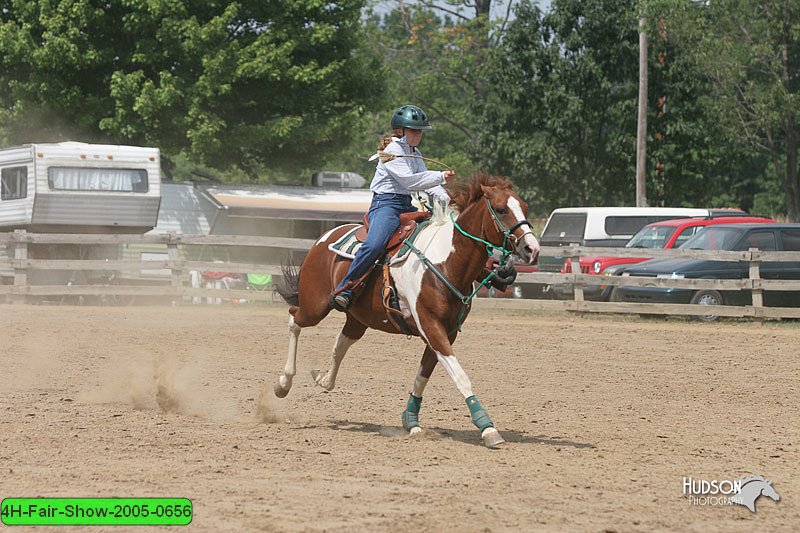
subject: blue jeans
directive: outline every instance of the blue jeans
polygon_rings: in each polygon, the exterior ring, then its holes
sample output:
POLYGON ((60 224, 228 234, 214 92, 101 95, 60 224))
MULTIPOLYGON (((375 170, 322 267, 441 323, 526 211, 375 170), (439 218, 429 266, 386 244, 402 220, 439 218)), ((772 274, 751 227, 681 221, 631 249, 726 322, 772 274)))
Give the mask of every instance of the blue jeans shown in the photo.
MULTIPOLYGON (((391 237, 398 230, 400 223, 399 217, 401 213, 417 211, 411 202, 411 196, 404 194, 385 194, 374 194, 369 211, 369 221, 368 234, 365 241, 357 251, 347 273, 337 287, 337 290, 349 282, 357 279, 366 273, 370 266, 382 256, 391 237)), ((352 294, 352 290, 341 291, 348 295, 352 294)))

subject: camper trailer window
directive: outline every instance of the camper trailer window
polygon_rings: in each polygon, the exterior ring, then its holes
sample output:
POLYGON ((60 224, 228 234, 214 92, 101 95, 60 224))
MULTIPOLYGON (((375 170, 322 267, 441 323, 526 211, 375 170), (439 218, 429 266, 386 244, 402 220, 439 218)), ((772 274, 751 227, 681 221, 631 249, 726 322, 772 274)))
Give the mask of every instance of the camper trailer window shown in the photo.
POLYGON ((27 166, 4 168, 0 173, 0 199, 5 200, 19 199, 26 198, 27 194, 27 166))
POLYGON ((50 188, 54 190, 100 191, 123 192, 148 192, 148 186, 147 171, 143 169, 86 168, 51 167, 48 171, 48 180, 50 188))

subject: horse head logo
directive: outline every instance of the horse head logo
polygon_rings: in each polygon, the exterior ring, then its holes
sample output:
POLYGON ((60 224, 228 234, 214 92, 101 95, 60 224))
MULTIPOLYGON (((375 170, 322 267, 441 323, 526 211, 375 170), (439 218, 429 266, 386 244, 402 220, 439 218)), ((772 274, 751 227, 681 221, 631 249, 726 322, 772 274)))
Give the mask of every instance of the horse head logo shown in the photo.
POLYGON ((755 501, 762 495, 766 496, 777 502, 781 498, 773 487, 772 482, 765 479, 761 476, 742 477, 738 481, 741 485, 741 489, 739 493, 731 497, 731 502, 740 505, 746 506, 751 512, 755 512, 755 501))

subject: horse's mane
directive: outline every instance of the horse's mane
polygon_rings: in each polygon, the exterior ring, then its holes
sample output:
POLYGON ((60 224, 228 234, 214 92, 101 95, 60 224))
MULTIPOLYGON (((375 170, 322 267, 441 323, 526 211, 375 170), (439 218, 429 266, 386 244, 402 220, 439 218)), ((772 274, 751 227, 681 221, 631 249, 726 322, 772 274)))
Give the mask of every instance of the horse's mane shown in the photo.
POLYGON ((466 182, 460 182, 448 187, 448 191, 451 198, 451 205, 460 211, 462 211, 469 205, 479 199, 483 196, 482 186, 496 187, 506 189, 512 189, 514 184, 503 178, 492 176, 485 173, 474 174, 470 181, 466 182))

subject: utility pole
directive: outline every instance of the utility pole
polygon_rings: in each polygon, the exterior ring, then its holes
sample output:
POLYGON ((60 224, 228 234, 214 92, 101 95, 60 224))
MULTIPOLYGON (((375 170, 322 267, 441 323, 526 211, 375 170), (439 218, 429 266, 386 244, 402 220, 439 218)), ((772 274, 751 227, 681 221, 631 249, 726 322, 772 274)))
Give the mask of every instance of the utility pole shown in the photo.
POLYGON ((646 161, 647 107, 648 79, 647 65, 648 45, 646 31, 646 19, 643 15, 639 21, 639 86, 637 132, 636 159, 636 207, 647 207, 646 188, 646 161))

